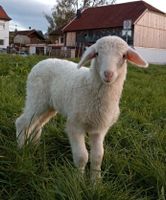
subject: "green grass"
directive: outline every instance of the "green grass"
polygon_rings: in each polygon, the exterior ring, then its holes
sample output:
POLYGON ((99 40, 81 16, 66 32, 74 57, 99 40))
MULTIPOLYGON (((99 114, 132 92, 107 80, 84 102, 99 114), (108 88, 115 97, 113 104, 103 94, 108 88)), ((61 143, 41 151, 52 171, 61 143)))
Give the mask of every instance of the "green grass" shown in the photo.
POLYGON ((40 144, 35 147, 31 145, 27 146, 21 150, 17 149, 15 134, 15 127, 14 123, 16 119, 20 114, 24 103, 26 78, 28 73, 33 65, 44 57, 23 57, 8 55, 0 55, 0 154, 0 200, 7 200, 83 200, 165 200, 166 198, 166 66, 151 66, 147 69, 139 69, 129 65, 127 80, 124 89, 121 101, 121 114, 118 121, 109 132, 105 141, 105 154, 102 167, 102 181, 95 184, 91 183, 89 179, 89 164, 87 167, 86 176, 82 178, 73 165, 72 157, 69 143, 64 130, 65 119, 59 115, 45 126, 40 144))

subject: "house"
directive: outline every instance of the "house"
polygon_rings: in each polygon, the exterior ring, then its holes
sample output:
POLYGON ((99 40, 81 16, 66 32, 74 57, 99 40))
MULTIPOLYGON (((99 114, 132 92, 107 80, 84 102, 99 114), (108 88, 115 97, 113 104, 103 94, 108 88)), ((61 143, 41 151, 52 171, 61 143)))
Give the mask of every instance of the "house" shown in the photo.
POLYGON ((7 14, 3 8, 4 7, 0 6, 0 49, 6 49, 9 45, 9 22, 11 19, 7 14))
POLYGON ((28 29, 30 30, 25 30, 21 31, 15 30, 14 32, 10 32, 10 45, 11 47, 16 49, 19 52, 25 52, 29 54, 45 54, 46 52, 46 48, 45 39, 43 33, 34 29, 28 29))
POLYGON ((73 50, 67 49, 64 45, 64 35, 62 31, 62 29, 56 29, 49 33, 48 37, 49 39, 50 44, 48 44, 48 55, 61 58, 70 57, 75 57, 75 49, 74 51, 74 55, 72 55, 73 50))
POLYGON ((134 1, 136 2, 131 2, 119 4, 88 8, 84 10, 78 15, 68 24, 62 29, 65 35, 65 45, 69 48, 73 49, 74 47, 76 50, 76 56, 86 47, 94 43, 97 39, 103 36, 110 35, 117 35, 123 38, 132 46, 140 52, 149 62, 154 63, 166 63, 166 14, 154 7, 143 1, 134 1), (127 30, 124 30, 126 24, 128 25, 127 30))
POLYGON ((55 30, 50 33, 49 34, 49 39, 51 42, 51 44, 53 44, 58 47, 60 47, 64 46, 64 36, 62 30, 58 29, 59 30, 55 30))

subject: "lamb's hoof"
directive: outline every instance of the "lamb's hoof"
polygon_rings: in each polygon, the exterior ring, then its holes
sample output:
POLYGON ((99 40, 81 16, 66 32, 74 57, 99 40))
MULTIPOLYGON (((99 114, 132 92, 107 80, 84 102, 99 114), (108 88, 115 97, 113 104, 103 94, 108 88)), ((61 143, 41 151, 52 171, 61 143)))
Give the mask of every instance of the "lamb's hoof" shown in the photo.
POLYGON ((92 183, 96 183, 101 181, 102 177, 101 179, 101 170, 93 170, 95 169, 91 170, 91 176, 90 176, 92 183))

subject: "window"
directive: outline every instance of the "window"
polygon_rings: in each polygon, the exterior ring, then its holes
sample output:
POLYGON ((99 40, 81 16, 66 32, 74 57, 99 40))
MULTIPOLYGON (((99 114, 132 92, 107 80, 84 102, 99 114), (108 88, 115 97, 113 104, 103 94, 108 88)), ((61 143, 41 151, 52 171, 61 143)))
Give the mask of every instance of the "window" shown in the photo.
POLYGON ((4 40, 0 39, 0 45, 4 45, 4 40))
POLYGON ((62 36, 60 39, 61 43, 64 43, 64 38, 62 36))

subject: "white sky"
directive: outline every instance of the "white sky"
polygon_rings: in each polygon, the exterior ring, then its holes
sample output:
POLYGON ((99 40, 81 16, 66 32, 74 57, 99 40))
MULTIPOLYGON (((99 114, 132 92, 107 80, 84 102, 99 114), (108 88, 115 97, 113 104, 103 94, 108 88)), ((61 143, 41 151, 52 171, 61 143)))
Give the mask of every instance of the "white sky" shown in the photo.
MULTIPOLYGON (((46 32, 47 30, 48 25, 47 21, 44 16, 44 14, 51 14, 51 10, 55 4, 56 4, 57 0, 0 0, 0 6, 1 4, 7 13, 12 19, 12 21, 10 21, 10 30, 14 30, 17 27, 18 30, 24 29, 28 29, 29 27, 46 32)), ((166 0, 143 0, 145 1, 153 6, 166 13, 166 0)), ((116 3, 121 3, 135 1, 137 0, 117 0, 116 3)))

